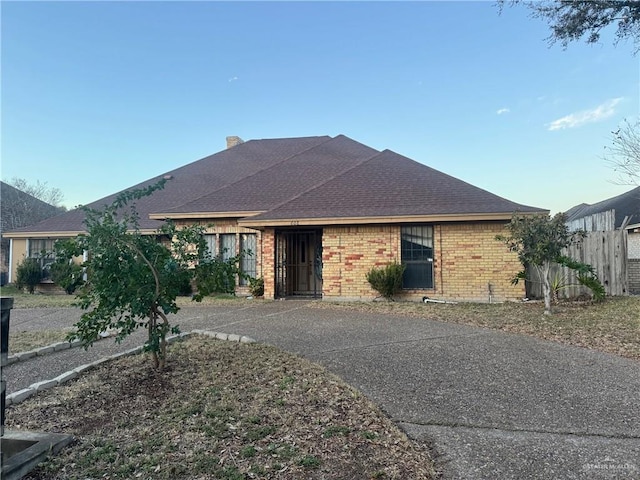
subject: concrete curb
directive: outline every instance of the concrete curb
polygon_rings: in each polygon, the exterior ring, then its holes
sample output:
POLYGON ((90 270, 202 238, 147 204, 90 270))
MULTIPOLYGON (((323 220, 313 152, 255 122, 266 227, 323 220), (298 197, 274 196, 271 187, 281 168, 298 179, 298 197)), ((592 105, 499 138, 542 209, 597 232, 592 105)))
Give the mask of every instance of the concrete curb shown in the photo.
MULTIPOLYGON (((10 365, 18 362, 25 361, 38 356, 43 356, 52 353, 72 348, 76 348, 82 346, 82 342, 79 340, 75 340, 72 342, 59 342, 35 349, 27 351, 19 352, 7 357, 6 365, 10 365)), ((102 339, 107 337, 101 337, 98 341, 102 339)))
MULTIPOLYGON (((138 354, 143 352, 143 346, 139 346, 134 348, 108 356, 99 359, 93 362, 76 367, 50 380, 43 380, 35 383, 24 389, 18 391, 6 396, 5 405, 7 406, 20 403, 39 392, 47 390, 63 384, 76 378, 83 373, 100 365, 109 361, 124 357, 138 354)), ((256 343, 256 341, 250 337, 203 330, 192 330, 192 331, 166 337, 169 344, 193 335, 201 335, 210 337, 225 341, 231 341, 241 343, 256 343)), ((44 354, 56 351, 49 346, 27 352, 22 352, 16 356, 28 353, 27 359, 39 355, 36 351, 47 350, 44 354)))
POLYGON ((250 337, 233 334, 229 334, 204 330, 194 329, 189 333, 202 335, 211 337, 216 338, 220 340, 236 342, 243 343, 256 343, 256 340, 250 337))

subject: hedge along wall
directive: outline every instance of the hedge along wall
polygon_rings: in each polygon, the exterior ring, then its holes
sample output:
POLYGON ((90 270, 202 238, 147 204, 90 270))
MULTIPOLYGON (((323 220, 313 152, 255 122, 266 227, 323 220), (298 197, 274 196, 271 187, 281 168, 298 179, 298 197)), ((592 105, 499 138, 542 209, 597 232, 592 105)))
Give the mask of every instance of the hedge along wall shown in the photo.
MULTIPOLYGON (((238 225, 237 220, 232 218, 231 219, 225 218, 217 219, 195 221, 185 220, 178 220, 175 222, 177 226, 188 226, 196 224, 206 226, 205 234, 218 234, 216 235, 233 234, 236 238, 236 253, 240 253, 240 234, 256 234, 256 247, 257 251, 252 253, 256 259, 256 278, 263 276, 264 265, 263 262, 263 236, 262 232, 244 227, 238 225)), ((249 290, 248 286, 238 286, 236 292, 241 295, 248 294, 249 290)))

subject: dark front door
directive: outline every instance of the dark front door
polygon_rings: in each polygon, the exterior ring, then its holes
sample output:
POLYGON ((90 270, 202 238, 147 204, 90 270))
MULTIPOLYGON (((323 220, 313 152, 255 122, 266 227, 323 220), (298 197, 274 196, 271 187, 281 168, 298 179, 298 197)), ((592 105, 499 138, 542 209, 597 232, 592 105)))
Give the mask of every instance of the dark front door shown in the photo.
POLYGON ((276 297, 301 296, 322 297, 322 248, 321 231, 312 230, 310 231, 281 231, 276 234, 276 278, 277 288, 276 297))

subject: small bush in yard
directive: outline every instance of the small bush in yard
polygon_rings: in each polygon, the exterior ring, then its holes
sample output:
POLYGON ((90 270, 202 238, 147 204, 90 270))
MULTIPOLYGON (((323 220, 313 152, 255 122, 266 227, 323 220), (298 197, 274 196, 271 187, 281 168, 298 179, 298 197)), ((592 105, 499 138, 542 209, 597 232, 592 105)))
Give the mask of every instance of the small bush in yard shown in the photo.
POLYGON ((249 290, 252 296, 256 297, 260 297, 264 295, 264 280, 261 276, 260 278, 249 278, 249 290))
POLYGON ((81 266, 70 261, 60 260, 62 261, 57 261, 51 264, 51 279, 55 284, 64 289, 67 294, 73 294, 78 286, 80 286, 83 282, 83 270, 81 266))
POLYGON ((20 290, 26 287, 29 293, 33 294, 36 286, 39 284, 42 278, 42 272, 39 261, 34 258, 25 258, 22 262, 18 264, 17 268, 16 287, 20 290))
POLYGON ((397 294, 402 288, 402 280, 405 266, 397 263, 398 262, 394 262, 380 268, 373 267, 366 275, 367 280, 373 289, 377 291, 380 295, 389 300, 393 300, 393 296, 397 294))

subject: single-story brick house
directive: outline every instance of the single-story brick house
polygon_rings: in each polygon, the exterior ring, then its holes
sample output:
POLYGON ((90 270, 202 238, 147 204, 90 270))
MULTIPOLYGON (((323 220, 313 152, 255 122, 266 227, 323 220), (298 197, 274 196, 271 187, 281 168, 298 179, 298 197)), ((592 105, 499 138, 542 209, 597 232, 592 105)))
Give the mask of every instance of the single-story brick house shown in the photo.
MULTIPOLYGON (((405 264, 404 297, 418 299, 424 297, 479 301, 515 299, 524 297, 524 285, 511 286, 510 279, 521 268, 515 255, 495 239, 515 211, 524 214, 549 213, 543 209, 517 204, 388 150, 378 151, 342 135, 243 141, 236 137, 227 137, 227 149, 132 187, 137 188, 152 184, 162 177, 170 178, 164 189, 140 200, 137 205, 143 229, 151 233, 168 217, 180 224, 214 224, 207 231, 207 242, 213 250, 230 256, 241 250, 251 250, 256 255, 245 258, 241 268, 252 276, 265 278, 265 298, 304 296, 328 299, 372 299, 377 297, 364 276, 368 270, 395 260, 405 264)), ((11 239, 12 275, 17 260, 51 246, 55 239, 77 235, 83 228, 83 212, 74 210, 28 228, 17 229, 6 235, 11 239)), ((94 207, 110 202, 114 195, 89 204, 94 207)))

